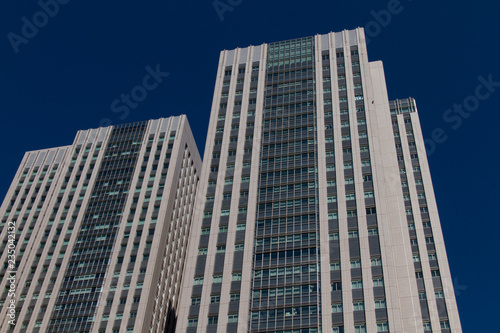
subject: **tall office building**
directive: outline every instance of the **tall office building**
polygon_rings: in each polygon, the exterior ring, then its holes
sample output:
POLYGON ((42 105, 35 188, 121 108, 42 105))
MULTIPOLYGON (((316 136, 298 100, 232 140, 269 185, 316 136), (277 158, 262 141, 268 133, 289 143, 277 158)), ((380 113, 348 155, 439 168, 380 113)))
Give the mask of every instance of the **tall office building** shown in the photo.
POLYGON ((72 145, 26 153, 0 210, 2 248, 7 248, 10 222, 16 221, 14 233, 16 240, 15 267, 8 267, 8 251, 2 251, 0 275, 2 294, 0 301, 0 332, 158 332, 171 331, 174 324, 196 190, 202 163, 185 115, 164 119, 79 131, 72 145), (9 305, 15 300, 15 326, 9 326, 9 305), (15 297, 9 296, 11 271, 17 271, 14 279, 15 297))
POLYGON ((183 283, 177 328, 178 332, 272 332, 283 333, 354 332, 462 332, 421 132, 414 101, 410 99, 389 102, 381 61, 369 62, 363 28, 355 30, 221 51, 204 159, 183 283))

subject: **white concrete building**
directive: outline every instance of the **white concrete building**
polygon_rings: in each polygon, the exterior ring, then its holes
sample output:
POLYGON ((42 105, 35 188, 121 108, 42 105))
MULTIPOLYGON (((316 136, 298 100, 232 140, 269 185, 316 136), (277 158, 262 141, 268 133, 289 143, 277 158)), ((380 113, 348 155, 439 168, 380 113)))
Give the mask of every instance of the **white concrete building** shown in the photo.
POLYGON ((177 332, 270 332, 289 333, 350 332, 462 332, 416 109, 413 99, 389 102, 382 62, 369 62, 363 29, 354 30, 222 51, 220 57, 204 159, 183 283, 177 328, 177 332))
POLYGON ((2 291, 0 301, 0 332, 163 332, 172 329, 175 319, 194 202, 201 165, 201 160, 186 118, 181 116, 136 123, 79 131, 72 145, 49 149, 27 152, 22 161, 0 210, 0 237, 3 249, 8 244, 9 222, 15 222, 15 281, 16 289, 14 298, 8 295, 10 268, 2 263, 8 263, 7 250, 1 253, 0 279, 2 291), (11 327, 6 319, 11 299, 15 301, 16 325, 11 327))

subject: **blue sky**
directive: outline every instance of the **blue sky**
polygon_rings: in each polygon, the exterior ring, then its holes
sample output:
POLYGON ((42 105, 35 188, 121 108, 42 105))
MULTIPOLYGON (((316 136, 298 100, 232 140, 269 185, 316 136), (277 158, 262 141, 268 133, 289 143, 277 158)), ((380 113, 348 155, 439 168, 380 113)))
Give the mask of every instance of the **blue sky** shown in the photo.
POLYGON ((169 1, 165 0, 124 1, 116 2, 60 0, 56 8, 53 0, 43 0, 50 15, 39 14, 43 6, 35 1, 21 2, 11 0, 0 3, 0 109, 0 152, 1 156, 0 199, 4 197, 25 151, 71 144, 77 130, 97 127, 101 124, 117 124, 186 113, 200 148, 203 152, 220 50, 313 35, 363 26, 371 36, 368 48, 369 59, 384 61, 389 98, 416 97, 424 136, 428 140, 429 160, 463 327, 466 332, 490 332, 493 324, 487 321, 496 316, 499 287, 494 276, 499 230, 496 203, 498 197, 498 149, 500 85, 500 67, 498 62, 500 22, 497 17, 500 10, 499 2, 476 1, 374 0, 300 1, 222 0, 214 2, 220 8, 218 13, 212 0, 169 1), (125 113, 112 108, 112 103, 141 83, 148 71, 157 69, 166 74, 145 99, 125 113), (438 130, 447 140, 434 140, 432 132, 438 130), (379 14, 391 9, 390 16, 379 14))

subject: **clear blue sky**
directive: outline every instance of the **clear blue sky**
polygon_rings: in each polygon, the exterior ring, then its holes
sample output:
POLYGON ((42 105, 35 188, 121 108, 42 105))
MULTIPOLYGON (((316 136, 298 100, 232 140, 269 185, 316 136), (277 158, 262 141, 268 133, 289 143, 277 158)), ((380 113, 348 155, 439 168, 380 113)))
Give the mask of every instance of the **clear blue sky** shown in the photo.
POLYGON ((60 0, 59 8, 47 7, 53 17, 40 14, 41 6, 35 1, 9 1, 0 3, 0 153, 0 199, 4 197, 25 151, 71 144, 77 130, 98 127, 101 121, 117 124, 186 113, 200 148, 203 152, 220 50, 350 29, 360 26, 368 28, 372 37, 368 47, 370 60, 383 60, 390 98, 416 97, 424 134, 430 140, 433 130, 441 128, 448 139, 433 147, 429 159, 452 273, 457 289, 457 299, 465 332, 492 332, 498 324, 490 321, 497 316, 499 292, 497 278, 499 219, 495 210, 499 196, 498 151, 500 85, 480 89, 481 99, 476 106, 474 97, 481 82, 478 76, 500 83, 499 49, 500 5, 497 1, 453 1, 397 0, 303 1, 221 0, 222 21, 212 1, 127 0, 116 2, 60 0), (149 66, 154 67, 170 74, 125 117, 123 112, 113 113, 111 103, 141 84, 149 66), (465 101, 473 112, 455 113, 447 110, 465 101), (379 24, 375 17, 389 6, 393 13, 379 24), (35 31, 30 25, 35 21, 40 26, 35 31))

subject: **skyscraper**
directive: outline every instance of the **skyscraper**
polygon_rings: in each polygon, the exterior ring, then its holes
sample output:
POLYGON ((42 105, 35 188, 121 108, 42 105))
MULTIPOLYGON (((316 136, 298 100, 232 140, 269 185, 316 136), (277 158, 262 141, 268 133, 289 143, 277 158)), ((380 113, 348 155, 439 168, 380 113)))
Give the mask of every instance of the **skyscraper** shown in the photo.
POLYGON ((274 332, 285 333, 352 332, 462 332, 415 103, 412 99, 389 102, 381 61, 369 62, 363 28, 354 30, 221 51, 200 184, 196 202, 177 325, 178 332, 274 332))
POLYGON ((185 115, 164 119, 79 131, 72 145, 26 153, 0 210, 2 248, 8 248, 10 222, 15 222, 15 267, 8 267, 8 251, 2 251, 0 277, 2 289, 0 312, 0 332, 9 331, 9 306, 14 299, 15 315, 15 326, 10 326, 13 332, 158 332, 171 331, 174 325, 192 213, 201 165, 201 160, 185 115), (13 273, 15 294, 11 298, 9 292, 13 273))

